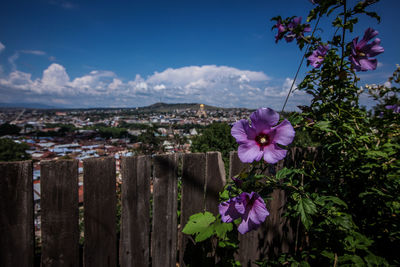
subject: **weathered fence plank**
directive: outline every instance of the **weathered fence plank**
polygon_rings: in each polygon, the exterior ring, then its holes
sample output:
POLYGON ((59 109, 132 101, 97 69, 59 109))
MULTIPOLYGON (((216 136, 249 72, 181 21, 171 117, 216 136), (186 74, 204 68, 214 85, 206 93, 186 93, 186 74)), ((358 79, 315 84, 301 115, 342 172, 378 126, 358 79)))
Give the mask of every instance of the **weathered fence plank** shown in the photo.
POLYGON ((0 163, 0 254, 0 266, 10 267, 19 266, 33 266, 34 252, 33 194, 32 173, 32 165, 31 161, 23 161, 25 162, 4 163, 0 163))
POLYGON ((157 267, 176 266, 177 230, 177 154, 172 154, 170 155, 158 155, 154 157, 154 162, 153 209, 152 240, 152 266, 157 267))
MULTIPOLYGON (((282 190, 276 189, 271 194, 271 201, 266 203, 270 214, 260 228, 245 235, 239 235, 239 239, 240 243, 239 247, 238 258, 243 266, 258 266, 253 263, 256 260, 265 260, 270 256, 288 252, 294 250, 295 236, 295 228, 292 223, 288 218, 283 216, 285 210, 286 198, 286 193, 282 190)), ((298 167, 302 166, 304 160, 315 160, 315 149, 290 148, 286 157, 275 165, 270 165, 265 174, 273 176, 276 172, 284 167, 298 167)), ((237 156, 237 152, 231 152, 230 172, 231 176, 237 174, 245 165, 241 162, 237 156)))
MULTIPOLYGON (((258 230, 249 232, 244 235, 239 234, 239 248, 238 252, 237 259, 241 262, 242 266, 252 266, 252 261, 260 259, 258 245, 259 247, 259 228, 258 230)), ((229 171, 230 177, 232 177, 238 174, 242 171, 247 169, 249 166, 249 164, 242 163, 238 157, 237 152, 235 151, 230 153, 230 167, 229 171)))
POLYGON ((219 202, 219 194, 223 189, 226 183, 226 177, 224 163, 220 152, 207 152, 206 155, 206 201, 206 210, 209 211, 215 215, 219 214, 218 206, 219 202))
MULTIPOLYGON (((183 159, 182 182, 181 211, 180 230, 185 226, 190 216, 196 213, 204 211, 204 198, 206 167, 206 154, 202 153, 193 153, 191 154, 184 154, 183 159)), ((185 235, 180 231, 179 236, 180 238, 179 258, 180 266, 185 266, 195 260, 194 250, 194 245, 187 235, 185 235)))
POLYGON ((78 223, 79 219, 78 208, 78 160, 63 160, 61 161, 43 161, 41 164, 41 215, 42 245, 42 256, 41 260, 42 266, 79 266, 79 230, 78 223))
POLYGON ((150 189, 151 167, 151 160, 149 156, 132 157, 122 158, 121 166, 122 182, 122 199, 121 235, 120 262, 120 266, 149 266, 149 243, 150 221, 150 189))
POLYGON ((116 232, 116 173, 115 158, 108 158, 94 158, 84 160, 84 234, 85 238, 84 249, 84 263, 85 267, 117 266, 116 232))

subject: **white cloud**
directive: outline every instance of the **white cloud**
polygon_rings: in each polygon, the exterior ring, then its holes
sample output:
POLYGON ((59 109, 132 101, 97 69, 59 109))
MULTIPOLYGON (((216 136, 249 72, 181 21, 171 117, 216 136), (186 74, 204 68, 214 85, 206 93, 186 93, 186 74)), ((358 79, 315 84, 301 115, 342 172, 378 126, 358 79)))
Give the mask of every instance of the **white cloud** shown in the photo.
POLYGON ((5 45, 0 42, 0 53, 5 49, 5 45))
POLYGON ((36 55, 40 56, 45 55, 47 54, 43 51, 37 50, 21 50, 20 52, 22 53, 36 55))
MULTIPOLYGON (((199 102, 212 105, 226 107, 249 107, 253 108, 262 107, 280 108, 290 87, 292 80, 288 78, 284 80, 273 80, 263 72, 244 70, 226 66, 207 65, 203 66, 189 66, 175 69, 169 68, 161 72, 157 72, 145 78, 137 74, 133 80, 125 80, 118 77, 113 71, 94 70, 85 75, 71 79, 63 65, 52 63, 43 73, 42 77, 33 79, 31 75, 14 69, 6 78, 0 78, 0 94, 18 94, 31 97, 36 96, 46 101, 57 103, 54 99, 58 99, 59 103, 76 107, 111 106, 144 106, 161 100, 169 103, 186 102, 199 102), (59 102, 61 98, 66 102, 59 102)), ((295 102, 304 101, 304 97, 298 98, 295 102)), ((14 61, 19 57, 14 55, 14 61)))
POLYGON ((8 62, 10 63, 12 71, 16 71, 17 67, 16 65, 16 61, 19 57, 19 53, 17 52, 15 53, 11 56, 8 58, 8 62))

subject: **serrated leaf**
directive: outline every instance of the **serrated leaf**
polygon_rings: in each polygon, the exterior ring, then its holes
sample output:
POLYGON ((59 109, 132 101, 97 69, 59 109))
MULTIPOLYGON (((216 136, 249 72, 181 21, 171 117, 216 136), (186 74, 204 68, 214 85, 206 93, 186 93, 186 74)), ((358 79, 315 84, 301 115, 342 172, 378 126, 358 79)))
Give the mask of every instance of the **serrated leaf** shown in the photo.
POLYGON ((320 121, 318 122, 313 126, 319 129, 320 130, 328 132, 331 131, 330 126, 330 122, 328 121, 320 121))
POLYGON ((229 231, 232 231, 233 227, 232 223, 224 223, 220 220, 216 220, 213 226, 215 232, 219 238, 224 239, 229 231))
POLYGON ((325 202, 330 201, 338 205, 343 206, 346 208, 347 208, 347 204, 343 201, 337 197, 333 196, 321 196, 315 201, 322 204, 320 205, 325 205, 325 202))
POLYGON ((203 213, 198 213, 191 216, 190 217, 187 223, 182 231, 183 233, 191 235, 196 235, 195 240, 196 242, 200 242, 212 236, 214 232, 211 224, 217 219, 209 212, 205 212, 203 213))
POLYGON ((301 198, 295 208, 300 215, 300 218, 303 224, 307 230, 309 229, 313 222, 311 215, 315 214, 317 211, 316 207, 314 203, 311 199, 305 198, 301 198))
POLYGON ((285 167, 286 168, 284 168, 280 170, 276 173, 276 177, 277 179, 281 179, 285 178, 292 173, 293 173, 293 170, 291 169, 289 169, 285 167))

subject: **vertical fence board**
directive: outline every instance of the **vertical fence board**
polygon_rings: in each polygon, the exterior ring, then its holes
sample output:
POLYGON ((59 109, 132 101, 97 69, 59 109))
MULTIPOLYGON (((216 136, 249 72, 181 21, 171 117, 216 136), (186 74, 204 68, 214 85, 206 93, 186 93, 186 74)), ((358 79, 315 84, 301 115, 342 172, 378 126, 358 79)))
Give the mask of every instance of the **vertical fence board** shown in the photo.
POLYGON ((132 157, 122 158, 121 166, 122 180, 122 206, 121 229, 120 266, 149 266, 149 243, 150 221, 150 188, 151 166, 150 156, 140 156, 138 157, 132 157))
MULTIPOLYGON (((295 238, 295 230, 291 221, 283 215, 286 202, 286 193, 282 190, 276 189, 271 194, 271 200, 267 203, 267 207, 270 213, 265 222, 255 231, 250 232, 245 235, 239 235, 240 242, 238 258, 243 266, 256 266, 252 261, 259 260, 264 260, 273 255, 277 256, 282 253, 293 251, 295 238)), ((286 158, 275 165, 271 165, 266 172, 267 175, 275 175, 275 173, 284 167, 292 168, 301 166, 304 159, 308 158, 315 161, 315 150, 309 149, 306 151, 300 148, 291 148, 288 152, 286 158)), ((235 165, 244 165, 240 163, 236 152, 231 154, 231 175, 235 175, 240 168, 235 165)))
MULTIPOLYGON (((182 182, 181 209, 181 213, 180 230, 185 226, 190 216, 196 213, 203 211, 204 207, 204 192, 206 169, 206 154, 202 153, 193 153, 189 154, 184 154, 183 159, 182 182)), ((188 236, 181 233, 179 235, 180 239, 179 258, 180 266, 186 266, 186 264, 192 263, 195 259, 193 253, 193 243, 190 241, 188 236)))
POLYGON ((152 242, 152 266, 157 267, 176 266, 177 227, 177 154, 172 154, 170 155, 157 155, 154 159, 154 174, 153 197, 153 218, 151 244, 152 242))
POLYGON ((84 160, 84 233, 85 237, 84 250, 84 263, 85 267, 117 266, 116 235, 116 172, 115 159, 110 157, 108 158, 93 158, 84 160))
POLYGON ((219 194, 223 189, 226 183, 226 176, 224 164, 222 157, 220 152, 207 152, 206 157, 207 157, 206 172, 206 210, 209 211, 215 215, 219 214, 218 206, 219 202, 219 194))
POLYGON ((24 161, 26 162, 0 163, 0 254, 0 266, 10 267, 19 266, 33 266, 34 243, 33 202, 32 165, 31 161, 24 161))
MULTIPOLYGON (((243 235, 239 234, 239 248, 238 252, 237 259, 241 262, 242 266, 252 266, 252 262, 259 259, 259 235, 260 229, 252 231, 243 235)), ((248 168, 249 164, 242 163, 238 157, 238 155, 236 151, 230 153, 230 178, 238 174, 243 170, 248 168)))
POLYGON ((42 259, 41 257, 42 266, 79 266, 79 230, 78 223, 79 219, 78 210, 78 160, 64 160, 62 161, 45 161, 41 163, 41 221, 42 239, 42 259))

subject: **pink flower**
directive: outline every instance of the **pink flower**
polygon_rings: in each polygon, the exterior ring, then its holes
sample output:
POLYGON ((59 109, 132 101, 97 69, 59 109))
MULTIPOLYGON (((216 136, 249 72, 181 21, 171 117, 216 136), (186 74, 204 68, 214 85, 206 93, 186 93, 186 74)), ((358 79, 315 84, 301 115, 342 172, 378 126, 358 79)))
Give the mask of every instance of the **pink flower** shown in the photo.
POLYGON ((353 66, 356 71, 360 71, 375 70, 377 66, 377 60, 372 58, 373 57, 385 51, 380 45, 381 39, 377 38, 372 42, 368 44, 368 42, 372 39, 377 35, 378 35, 378 31, 373 30, 372 28, 368 28, 365 32, 362 40, 358 43, 358 37, 354 38, 351 44, 351 54, 349 58, 353 66))
POLYGON ((258 228, 260 224, 264 222, 269 213, 267 209, 264 201, 257 193, 253 192, 249 193, 244 192, 240 194, 240 195, 225 202, 220 203, 219 208, 220 215, 223 222, 231 222, 239 218, 242 218, 242 221, 238 227, 238 231, 242 234, 244 234, 250 231, 258 228))
POLYGON ((313 54, 308 57, 309 62, 313 67, 317 68, 321 66, 327 53, 329 49, 329 46, 327 45, 319 45, 319 47, 311 53, 313 54))
POLYGON ((280 19, 275 26, 278 30, 277 36, 276 34, 275 37, 275 41, 277 44, 278 40, 282 39, 284 34, 283 34, 286 30, 285 26, 282 24, 281 23, 280 19))
POLYGON ((251 121, 251 126, 248 120, 242 119, 234 124, 231 130, 231 134, 235 138, 239 145, 238 151, 238 155, 241 161, 246 163, 250 163, 254 161, 259 161, 262 157, 268 163, 274 164, 286 156, 287 151, 281 148, 276 144, 284 145, 288 145, 292 142, 295 135, 294 129, 288 120, 283 120, 279 125, 275 126, 279 120, 279 114, 270 108, 261 108, 252 113, 250 117, 251 121))
POLYGON ((304 23, 304 28, 300 34, 296 34, 295 31, 296 28, 303 25, 301 25, 301 23, 302 17, 295 17, 288 25, 289 33, 285 36, 285 40, 288 42, 292 42, 296 37, 296 39, 300 39, 302 35, 306 32, 310 32, 311 31, 311 27, 307 24, 305 24, 304 23))

